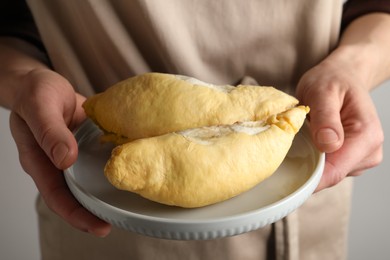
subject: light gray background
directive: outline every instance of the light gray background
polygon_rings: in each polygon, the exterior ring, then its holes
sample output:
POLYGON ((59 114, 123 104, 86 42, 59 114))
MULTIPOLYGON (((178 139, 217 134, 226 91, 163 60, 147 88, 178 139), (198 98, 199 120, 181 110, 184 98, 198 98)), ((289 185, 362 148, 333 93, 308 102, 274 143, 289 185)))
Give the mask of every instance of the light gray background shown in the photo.
MULTIPOLYGON (((0 231, 0 259, 9 260, 37 260, 40 256, 38 238, 37 219, 34 207, 35 199, 37 192, 33 182, 29 176, 24 173, 19 164, 17 152, 9 131, 8 122, 9 112, 0 107, 0 231)), ((354 197, 352 207, 352 217, 350 227, 350 237, 349 260, 384 259, 390 259, 390 240, 388 236, 390 231, 390 202, 390 191, 389 187, 390 181, 389 169, 390 163, 390 142, 386 138, 384 146, 384 161, 380 166, 368 171, 362 176, 355 179, 354 197)), ((386 137, 390 137, 390 119, 385 110, 390 108, 389 100, 390 94, 390 80, 381 87, 374 90, 372 94, 382 121, 386 137)))

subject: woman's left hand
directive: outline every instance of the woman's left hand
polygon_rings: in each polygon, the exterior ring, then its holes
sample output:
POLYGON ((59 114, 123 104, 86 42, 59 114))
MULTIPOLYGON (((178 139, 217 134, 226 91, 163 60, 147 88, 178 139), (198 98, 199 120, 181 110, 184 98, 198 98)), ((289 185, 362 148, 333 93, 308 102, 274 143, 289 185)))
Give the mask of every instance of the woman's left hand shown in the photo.
POLYGON ((345 59, 340 59, 337 51, 322 62, 304 74, 298 84, 296 94, 301 103, 309 106, 311 110, 309 116, 310 130, 314 144, 321 151, 326 153, 326 160, 324 172, 317 191, 336 185, 346 177, 360 175, 363 171, 379 164, 382 159, 382 147, 384 136, 380 121, 370 95, 369 90, 365 85, 361 75, 357 75, 352 65, 345 59))

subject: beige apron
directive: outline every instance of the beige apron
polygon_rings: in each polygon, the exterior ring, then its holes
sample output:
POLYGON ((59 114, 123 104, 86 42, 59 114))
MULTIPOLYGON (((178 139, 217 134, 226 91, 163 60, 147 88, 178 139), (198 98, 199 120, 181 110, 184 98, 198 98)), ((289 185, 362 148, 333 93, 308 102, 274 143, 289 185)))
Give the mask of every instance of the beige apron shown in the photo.
MULTIPOLYGON (((83 95, 90 95, 130 76, 150 71, 165 72, 193 76, 207 82, 219 84, 236 84, 249 75, 262 85, 272 85, 292 94, 294 87, 302 74, 323 59, 337 45, 343 0, 276 0, 272 1, 260 0, 231 1, 221 0, 82 0, 30 0, 28 2, 55 70, 64 75, 83 95)), ((336 187, 313 195, 301 208, 275 224, 243 235, 208 241, 172 241, 151 238, 116 229, 106 238, 99 239, 73 229, 51 212, 39 197, 37 205, 39 215, 41 246, 43 259, 235 259, 346 259, 346 241, 351 185, 350 181, 345 181, 336 187)))

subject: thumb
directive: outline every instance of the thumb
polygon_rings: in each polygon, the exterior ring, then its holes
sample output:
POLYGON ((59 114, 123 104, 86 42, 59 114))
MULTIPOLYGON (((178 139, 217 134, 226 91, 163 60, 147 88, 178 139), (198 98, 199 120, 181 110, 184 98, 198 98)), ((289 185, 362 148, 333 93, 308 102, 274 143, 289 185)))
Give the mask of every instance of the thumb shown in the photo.
POLYGON ((72 133, 69 129, 61 113, 55 107, 49 111, 42 111, 26 118, 26 122, 29 126, 35 138, 40 146, 56 167, 63 170, 73 164, 77 157, 77 143, 72 133))
POLYGON ((40 140, 41 140, 40 144, 42 148, 49 157, 55 166, 60 169, 65 169, 72 165, 76 159, 78 151, 76 142, 71 131, 67 127, 64 121, 47 118, 46 128, 42 128, 42 130, 36 134, 41 136, 40 140), (49 126, 50 119, 53 124, 52 126, 49 126))
POLYGON ((344 141, 344 132, 341 120, 340 113, 341 105, 337 103, 338 97, 333 97, 329 96, 316 98, 312 96, 312 98, 309 103, 310 111, 310 129, 313 141, 318 149, 323 152, 330 153, 335 151, 339 149, 342 145, 344 141))

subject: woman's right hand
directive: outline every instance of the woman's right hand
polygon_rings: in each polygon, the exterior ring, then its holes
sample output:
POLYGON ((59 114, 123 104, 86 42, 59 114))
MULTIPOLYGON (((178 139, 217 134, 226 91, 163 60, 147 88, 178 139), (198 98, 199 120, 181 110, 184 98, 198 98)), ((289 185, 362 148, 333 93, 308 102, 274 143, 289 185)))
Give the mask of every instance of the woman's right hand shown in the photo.
POLYGON ((10 117, 10 128, 18 149, 20 162, 24 170, 31 176, 48 207, 74 227, 80 230, 91 233, 97 236, 105 236, 110 232, 111 226, 92 214, 80 205, 70 192, 64 179, 63 170, 72 165, 76 160, 78 152, 77 144, 72 132, 86 117, 81 105, 85 98, 76 93, 68 81, 60 75, 49 69, 39 68, 27 72, 23 71, 13 73, 13 75, 7 74, 7 77, 18 89, 13 96, 12 111, 10 117))

